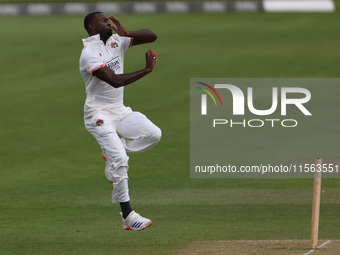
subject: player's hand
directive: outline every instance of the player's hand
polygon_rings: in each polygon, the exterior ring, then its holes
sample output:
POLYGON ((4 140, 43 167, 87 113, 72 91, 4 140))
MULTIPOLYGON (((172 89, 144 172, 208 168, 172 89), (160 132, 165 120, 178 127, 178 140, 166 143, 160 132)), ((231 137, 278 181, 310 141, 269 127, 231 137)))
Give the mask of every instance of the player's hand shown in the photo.
POLYGON ((146 67, 147 71, 151 72, 154 68, 154 66, 158 59, 157 57, 157 53, 151 50, 148 50, 145 55, 146 55, 146 67))
POLYGON ((118 19, 116 19, 113 15, 109 15, 108 18, 115 24, 113 25, 111 24, 112 29, 119 35, 122 36, 128 36, 128 32, 121 24, 118 19))

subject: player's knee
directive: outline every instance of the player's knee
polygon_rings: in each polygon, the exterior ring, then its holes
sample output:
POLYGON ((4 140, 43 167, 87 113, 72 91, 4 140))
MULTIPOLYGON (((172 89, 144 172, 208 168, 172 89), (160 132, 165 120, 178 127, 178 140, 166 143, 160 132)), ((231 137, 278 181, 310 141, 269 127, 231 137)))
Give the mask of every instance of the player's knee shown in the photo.
POLYGON ((128 168, 128 156, 123 156, 123 155, 119 157, 115 157, 114 159, 108 161, 106 166, 105 169, 105 174, 108 180, 112 182, 117 183, 126 178, 127 178, 128 168))
POLYGON ((108 150, 105 154, 107 155, 106 158, 106 162, 110 169, 114 170, 122 166, 127 168, 128 164, 129 157, 127 156, 125 151, 108 150))
POLYGON ((112 183, 114 184, 118 184, 119 183, 125 179, 128 179, 128 167, 123 166, 115 169, 105 169, 105 175, 108 180, 112 183))
POLYGON ((127 167, 128 165, 128 161, 129 157, 125 155, 118 155, 115 159, 115 160, 111 162, 111 165, 113 169, 116 169, 120 167, 127 167))
POLYGON ((157 127, 155 127, 152 132, 150 136, 151 139, 154 140, 154 143, 158 143, 160 140, 162 136, 162 134, 161 129, 160 129, 157 127))

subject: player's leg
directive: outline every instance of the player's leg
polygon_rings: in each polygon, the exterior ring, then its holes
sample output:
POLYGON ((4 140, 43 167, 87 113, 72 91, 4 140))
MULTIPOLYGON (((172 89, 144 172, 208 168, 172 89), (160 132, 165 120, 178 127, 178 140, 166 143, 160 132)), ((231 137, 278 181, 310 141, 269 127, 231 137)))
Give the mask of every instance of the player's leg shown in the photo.
POLYGON ((86 128, 94 137, 97 141, 102 150, 102 153, 106 161, 105 174, 108 180, 112 182, 113 184, 112 202, 125 202, 130 200, 129 196, 128 183, 128 160, 129 158, 126 153, 124 145, 122 143, 120 138, 116 132, 116 128, 117 124, 108 113, 100 112, 91 118, 85 119, 85 124, 86 128))
POLYGON ((101 147, 103 156, 105 156, 106 160, 105 174, 108 180, 112 182, 113 186, 112 199, 112 203, 121 202, 126 202, 130 200, 129 194, 128 183, 128 157, 126 154, 125 149, 117 133, 108 133, 103 135, 97 140, 101 147))
POLYGON ((124 229, 129 230, 129 229, 138 230, 146 228, 152 224, 151 220, 148 219, 141 216, 131 209, 128 185, 128 161, 129 157, 127 156, 125 148, 121 140, 116 131, 117 122, 112 120, 110 115, 101 114, 90 119, 85 119, 85 125, 88 131, 94 136, 101 148, 106 163, 105 174, 108 180, 113 184, 112 203, 119 202, 122 210, 123 224, 124 229), (102 123, 97 126, 96 123, 102 123))
POLYGON ((121 137, 122 142, 128 154, 132 153, 143 152, 148 150, 152 148, 160 141, 161 137, 161 130, 155 125, 144 115, 138 112, 132 112, 122 119, 117 127, 117 132, 121 137))
MULTIPOLYGON (((150 219, 143 217, 131 209, 130 200, 128 191, 128 181, 127 172, 128 168, 127 164, 127 160, 122 161, 115 156, 119 153, 121 154, 120 159, 129 158, 126 154, 125 149, 120 139, 116 133, 114 139, 119 139, 120 143, 117 142, 112 146, 103 150, 103 154, 106 159, 106 165, 105 172, 108 179, 113 183, 112 203, 119 202, 121 207, 123 224, 123 228, 127 230, 141 230, 151 226, 152 223, 150 219), (122 153, 123 149, 124 153, 122 153)), ((111 137, 109 140, 114 141, 111 137)))

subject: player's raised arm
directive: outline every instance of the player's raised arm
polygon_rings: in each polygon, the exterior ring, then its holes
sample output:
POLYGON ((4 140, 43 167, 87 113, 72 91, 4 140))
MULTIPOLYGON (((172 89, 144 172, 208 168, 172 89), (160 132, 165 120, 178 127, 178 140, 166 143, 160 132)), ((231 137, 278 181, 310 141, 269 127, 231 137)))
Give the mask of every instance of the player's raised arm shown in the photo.
POLYGON ((114 25, 111 25, 112 29, 119 35, 133 38, 133 44, 131 45, 136 45, 141 44, 154 42, 157 38, 157 35, 153 32, 147 29, 140 30, 136 31, 127 31, 118 20, 113 15, 109 15, 109 19, 113 22, 114 25))
POLYGON ((110 67, 105 66, 93 72, 92 74, 98 78, 104 81, 112 86, 116 88, 128 85, 141 78, 153 71, 155 63, 157 62, 157 54, 150 50, 145 53, 146 59, 146 67, 143 69, 132 73, 120 74, 114 74, 116 73, 109 68, 110 67))

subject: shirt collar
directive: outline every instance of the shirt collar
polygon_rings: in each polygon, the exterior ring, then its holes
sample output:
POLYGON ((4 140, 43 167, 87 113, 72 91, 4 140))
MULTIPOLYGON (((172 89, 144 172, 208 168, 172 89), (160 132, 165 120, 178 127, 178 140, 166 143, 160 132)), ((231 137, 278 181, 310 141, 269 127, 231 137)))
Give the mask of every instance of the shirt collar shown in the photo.
POLYGON ((84 45, 88 43, 98 42, 102 40, 100 40, 100 35, 98 34, 91 36, 87 38, 82 39, 82 41, 84 45))

